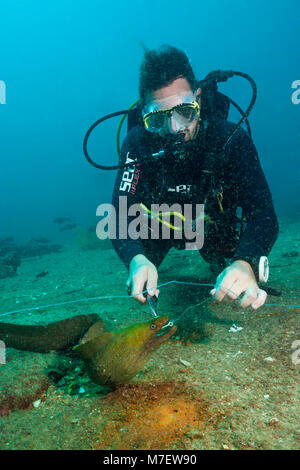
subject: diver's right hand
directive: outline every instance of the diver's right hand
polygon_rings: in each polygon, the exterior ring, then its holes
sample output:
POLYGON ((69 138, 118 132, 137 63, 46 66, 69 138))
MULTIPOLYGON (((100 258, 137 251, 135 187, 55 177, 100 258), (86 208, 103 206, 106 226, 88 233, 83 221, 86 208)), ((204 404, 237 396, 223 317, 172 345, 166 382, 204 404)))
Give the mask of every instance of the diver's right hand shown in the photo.
POLYGON ((157 289, 158 273, 156 267, 143 255, 139 254, 134 257, 131 261, 129 267, 129 275, 127 281, 127 286, 131 293, 134 298, 140 303, 145 304, 147 300, 142 293, 146 288, 148 291, 148 295, 158 297, 160 291, 157 289))

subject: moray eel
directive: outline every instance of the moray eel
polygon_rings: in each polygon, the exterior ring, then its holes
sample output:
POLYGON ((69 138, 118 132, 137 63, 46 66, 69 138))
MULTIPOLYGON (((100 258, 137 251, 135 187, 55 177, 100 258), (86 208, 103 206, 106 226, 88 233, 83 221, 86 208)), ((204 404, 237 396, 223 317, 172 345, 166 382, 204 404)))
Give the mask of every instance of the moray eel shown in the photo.
POLYGON ((151 355, 157 348, 168 340, 173 335, 177 328, 175 325, 166 334, 155 336, 168 321, 168 316, 162 316, 145 323, 139 323, 113 333, 106 331, 101 319, 91 327, 82 339, 78 345, 73 348, 83 359, 87 367, 90 378, 97 384, 114 386, 123 384, 128 382, 140 372, 151 355))
POLYGON ((75 345, 73 349, 84 360, 91 380, 98 384, 114 386, 128 382, 141 370, 151 355, 159 346, 167 341, 177 328, 173 326, 167 333, 155 336, 168 321, 167 315, 160 317, 145 323, 139 323, 115 332, 106 331, 104 324, 97 314, 77 316, 43 326, 39 325, 22 325, 6 323, 0 323, 0 340, 4 341, 6 346, 29 351, 46 353, 53 350, 59 351, 75 345))
POLYGON ((92 325, 99 320, 98 314, 91 314, 89 315, 80 315, 46 325, 22 325, 7 323, 0 323, 0 340, 4 341, 6 347, 11 347, 17 349, 29 351, 46 353, 52 350, 62 350, 75 345, 79 340, 92 325))

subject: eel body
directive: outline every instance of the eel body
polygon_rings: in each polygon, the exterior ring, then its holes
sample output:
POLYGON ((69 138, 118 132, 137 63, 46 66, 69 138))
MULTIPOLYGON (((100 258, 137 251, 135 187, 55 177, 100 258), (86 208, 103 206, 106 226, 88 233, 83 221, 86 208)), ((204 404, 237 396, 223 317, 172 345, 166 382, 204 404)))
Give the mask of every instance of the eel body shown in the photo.
POLYGON ((21 325, 9 323, 0 323, 0 340, 4 341, 6 347, 10 347, 22 350, 46 353, 52 350, 62 350, 68 347, 74 346, 92 325, 99 320, 98 314, 90 314, 88 315, 80 315, 46 325, 21 325))

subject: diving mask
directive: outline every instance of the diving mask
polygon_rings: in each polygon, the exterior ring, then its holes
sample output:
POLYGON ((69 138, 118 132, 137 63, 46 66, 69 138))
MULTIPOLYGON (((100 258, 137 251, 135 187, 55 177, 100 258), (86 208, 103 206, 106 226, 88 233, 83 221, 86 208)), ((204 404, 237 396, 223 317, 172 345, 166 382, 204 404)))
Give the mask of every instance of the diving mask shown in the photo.
POLYGON ((159 133, 167 131, 171 133, 176 133, 185 129, 196 119, 199 119, 200 113, 200 107, 193 94, 189 94, 184 96, 178 96, 178 95, 154 102, 152 102, 143 109, 143 120, 145 128, 148 132, 159 133), (171 102, 176 103, 176 104, 170 107, 171 102))

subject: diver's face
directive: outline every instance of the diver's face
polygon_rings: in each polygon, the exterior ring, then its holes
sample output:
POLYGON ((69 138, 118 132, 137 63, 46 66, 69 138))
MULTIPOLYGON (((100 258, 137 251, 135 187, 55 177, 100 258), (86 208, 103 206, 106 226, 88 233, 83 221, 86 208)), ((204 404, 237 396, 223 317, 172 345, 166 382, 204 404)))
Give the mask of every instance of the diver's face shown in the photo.
MULTIPOLYGON (((195 99, 194 94, 187 80, 181 77, 176 79, 169 85, 161 88, 149 94, 147 102, 156 102, 160 110, 167 109, 182 103, 186 101, 186 97, 191 96, 190 102, 195 99)), ((170 129, 161 129, 160 135, 163 137, 171 132, 175 134, 184 134, 184 141, 189 141, 195 138, 198 132, 199 126, 199 121, 196 119, 185 128, 178 131, 176 129, 176 125, 171 116, 170 121, 170 129)), ((196 99, 200 106, 200 99, 201 89, 199 88, 196 92, 196 99)))

